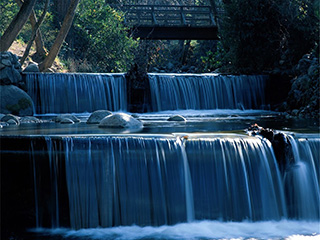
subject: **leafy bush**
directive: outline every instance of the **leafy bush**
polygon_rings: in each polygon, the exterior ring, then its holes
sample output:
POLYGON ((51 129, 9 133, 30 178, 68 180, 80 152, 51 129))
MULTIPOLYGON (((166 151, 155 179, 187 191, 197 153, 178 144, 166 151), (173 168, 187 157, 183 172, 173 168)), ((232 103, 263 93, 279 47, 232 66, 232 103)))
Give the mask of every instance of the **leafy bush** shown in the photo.
POLYGON ((223 46, 226 52, 225 57, 221 60, 229 64, 233 72, 240 72, 249 73, 260 72, 274 68, 281 59, 287 64, 292 67, 301 57, 304 54, 311 50, 319 40, 319 20, 316 16, 316 1, 312 0, 281 0, 277 1, 271 0, 229 0, 223 5, 224 13, 220 30, 223 46))
POLYGON ((84 62, 85 58, 92 67, 92 71, 99 72, 117 72, 126 71, 130 65, 133 58, 133 51, 137 45, 137 42, 127 36, 127 30, 123 23, 123 15, 119 12, 104 3, 106 2, 102 0, 92 0, 88 1, 82 1, 79 5, 77 15, 74 24, 74 32, 77 43, 74 50, 76 55, 78 55, 84 62))
POLYGON ((17 13, 18 13, 19 9, 18 5, 16 4, 14 0, 8 0, 6 1, 0 1, 0 35, 2 35, 7 27, 8 27, 11 21, 17 13))

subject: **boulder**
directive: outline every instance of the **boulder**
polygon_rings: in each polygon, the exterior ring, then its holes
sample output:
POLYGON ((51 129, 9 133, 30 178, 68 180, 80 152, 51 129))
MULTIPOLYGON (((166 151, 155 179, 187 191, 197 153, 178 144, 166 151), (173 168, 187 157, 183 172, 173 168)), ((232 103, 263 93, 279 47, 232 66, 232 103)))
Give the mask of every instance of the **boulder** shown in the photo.
POLYGON ((311 65, 310 66, 308 69, 308 76, 312 78, 314 77, 318 77, 319 75, 320 70, 319 72, 319 70, 320 68, 318 63, 317 62, 311 65))
MULTIPOLYGON (((68 119, 72 121, 73 123, 77 123, 80 122, 80 119, 75 116, 71 114, 62 114, 58 116, 53 119, 54 122, 61 123, 63 120, 68 119)), ((67 121, 63 123, 67 123, 66 122, 70 123, 70 121, 66 120, 67 121)))
POLYGON ((0 122, 0 128, 2 128, 6 126, 8 126, 10 125, 6 122, 0 122))
POLYGON ((182 117, 184 116, 179 115, 175 115, 170 117, 166 120, 169 121, 181 121, 186 122, 186 118, 182 117))
POLYGON ((293 109, 291 113, 293 116, 298 116, 299 112, 299 110, 297 109, 293 109))
POLYGON ((33 115, 34 104, 30 96, 25 92, 21 89, 15 86, 11 85, 0 85, 0 112, 6 114, 10 113, 21 116, 33 115))
POLYGON ((60 122, 60 124, 73 124, 76 123, 69 118, 63 118, 60 122))
POLYGON ((1 118, 1 122, 5 122, 9 124, 10 125, 20 125, 20 122, 19 117, 16 116, 12 114, 8 114, 6 115, 1 118))
POLYGON ((2 85, 6 85, 10 84, 17 83, 22 80, 21 71, 21 65, 18 60, 18 57, 10 52, 0 52, 0 84, 2 85))
POLYGON ((25 72, 40 72, 38 65, 39 64, 33 63, 29 63, 29 65, 22 71, 25 72))
POLYGON ((31 116, 25 116, 27 117, 22 117, 20 120, 21 124, 28 123, 41 123, 42 121, 35 117, 31 116))
POLYGON ((20 122, 17 122, 13 119, 11 119, 6 122, 10 125, 20 125, 20 122))
POLYGON ((143 128, 143 124, 138 120, 127 114, 123 113, 118 113, 116 114, 110 115, 102 119, 99 125, 100 128, 135 128, 135 129, 139 128, 143 128))
POLYGON ((112 115, 112 112, 111 112, 107 110, 98 110, 94 112, 90 115, 90 116, 87 121, 87 124, 99 124, 103 118, 108 117, 106 116, 112 115))

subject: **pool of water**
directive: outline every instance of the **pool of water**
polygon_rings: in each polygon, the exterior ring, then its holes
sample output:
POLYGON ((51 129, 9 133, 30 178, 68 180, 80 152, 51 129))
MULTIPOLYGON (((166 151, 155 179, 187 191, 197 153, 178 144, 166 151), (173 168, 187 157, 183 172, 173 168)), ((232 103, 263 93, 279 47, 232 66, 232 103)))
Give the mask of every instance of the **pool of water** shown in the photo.
POLYGON ((76 124, 60 124, 48 121, 56 115, 40 115, 37 117, 47 120, 43 123, 37 124, 22 124, 19 126, 9 126, 5 127, 0 130, 0 135, 90 135, 113 134, 128 134, 132 133, 149 134, 169 134, 177 132, 194 133, 203 133, 226 132, 240 133, 251 125, 255 123, 266 128, 289 131, 311 133, 319 133, 319 121, 312 119, 287 119, 283 114, 271 111, 251 110, 242 111, 240 110, 184 110, 180 111, 171 111, 140 114, 133 114, 133 116, 141 121, 144 125, 144 129, 128 129, 106 128, 99 128, 97 124, 85 124, 90 114, 76 114, 82 121, 76 124), (188 120, 185 122, 171 122, 166 120, 177 113, 183 116, 188 120))
MULTIPOLYGON (((90 114, 76 114, 82 121, 78 123, 69 125, 49 122, 56 114, 37 116, 45 121, 38 124, 22 124, 18 126, 7 126, 0 129, 0 136, 22 136, 26 137, 39 136, 103 136, 108 135, 113 136, 138 135, 155 137, 159 136, 171 138, 181 134, 188 134, 190 138, 195 138, 230 133, 232 137, 236 134, 245 134, 244 129, 255 123, 261 126, 287 132, 293 132, 306 138, 319 137, 319 120, 287 119, 283 114, 271 111, 251 110, 244 111, 238 110, 186 110, 182 111, 172 111, 138 114, 131 114, 136 118, 143 122, 144 128, 139 130, 107 128, 99 128, 97 124, 85 124, 90 114), (187 122, 168 122, 168 117, 179 114, 186 118, 187 122)), ((288 239, 292 240, 309 239, 320 239, 320 221, 288 220, 284 219, 279 221, 265 221, 253 222, 249 221, 237 222, 214 221, 210 220, 196 221, 169 226, 165 225, 156 227, 150 226, 121 226, 109 228, 94 228, 75 230, 67 228, 40 228, 24 230, 6 231, 4 239, 13 239, 74 240, 82 240, 87 239, 91 240, 132 239, 171 239, 175 240, 186 239, 204 240, 215 239, 255 239, 259 240, 270 239, 288 239)))

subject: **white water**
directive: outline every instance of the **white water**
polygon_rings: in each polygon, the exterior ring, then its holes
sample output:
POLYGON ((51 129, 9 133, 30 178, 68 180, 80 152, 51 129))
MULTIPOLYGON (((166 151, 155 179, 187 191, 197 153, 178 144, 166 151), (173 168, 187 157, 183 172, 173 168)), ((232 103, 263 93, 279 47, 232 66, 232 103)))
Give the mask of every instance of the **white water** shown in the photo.
POLYGON ((37 74, 26 74, 27 91, 33 100, 34 102, 36 114, 57 113, 76 113, 91 112, 102 109, 107 109, 113 111, 127 111, 127 103, 126 82, 124 74, 93 74, 59 73, 51 74, 39 73, 37 74))
POLYGON ((61 236, 67 239, 80 240, 80 239, 97 240, 107 240, 111 239, 118 240, 151 239, 185 240, 196 239, 231 239, 235 240, 254 239, 268 239, 277 240, 281 239, 296 240, 320 240, 320 222, 293 221, 285 220, 273 221, 251 222, 247 221, 241 222, 200 221, 189 223, 182 223, 172 226, 148 227, 130 226, 122 226, 110 228, 99 228, 75 230, 65 229, 34 229, 31 231, 43 234, 48 234, 52 236, 61 236))
POLYGON ((195 217, 194 208, 193 191, 192 187, 192 183, 189 165, 184 143, 183 141, 183 137, 180 138, 179 135, 176 139, 176 142, 181 151, 181 156, 183 160, 184 178, 185 184, 185 190, 186 208, 187 218, 187 222, 189 222, 193 221, 195 217))
POLYGON ((149 74, 149 79, 151 92, 152 106, 153 111, 192 109, 261 109, 265 108, 265 99, 264 88, 266 81, 266 76, 227 76, 212 74, 149 74))
POLYGON ((290 208, 290 214, 298 218, 309 219, 319 219, 320 215, 320 196, 319 181, 320 175, 319 171, 320 153, 320 143, 319 139, 295 138, 288 135, 293 154, 293 162, 289 166, 285 174, 284 181, 287 188, 287 191, 290 196, 290 200, 288 204, 290 208))

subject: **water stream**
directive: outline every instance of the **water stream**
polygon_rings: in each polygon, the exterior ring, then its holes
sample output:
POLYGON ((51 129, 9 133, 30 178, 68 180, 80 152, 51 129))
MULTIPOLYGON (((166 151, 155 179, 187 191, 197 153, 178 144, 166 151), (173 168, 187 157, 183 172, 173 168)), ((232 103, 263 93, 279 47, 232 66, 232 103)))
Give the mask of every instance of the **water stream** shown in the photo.
POLYGON ((135 113, 134 117, 143 123, 144 128, 136 132, 129 129, 102 129, 85 123, 91 112, 102 109, 123 112, 128 111, 126 80, 124 74, 26 74, 28 92, 34 101, 37 116, 47 120, 60 113, 74 113, 81 119, 80 123, 66 126, 51 122, 4 127, 0 132, 1 146, 1 171, 4 181, 5 192, 10 194, 1 205, 10 227, 17 221, 10 216, 19 216, 32 227, 27 233, 23 227, 22 239, 74 240, 79 239, 302 239, 306 237, 320 237, 320 146, 319 123, 286 119, 282 114, 269 111, 264 90, 268 79, 264 76, 224 76, 212 74, 149 74, 151 97, 151 112, 140 114, 135 113), (284 164, 276 158, 271 141, 259 137, 245 136, 243 129, 254 123, 284 131, 289 143, 284 164), (187 122, 168 122, 168 117, 181 113, 187 122), (19 209, 21 195, 30 209, 19 209), (313 134, 296 134, 309 131, 313 134))

